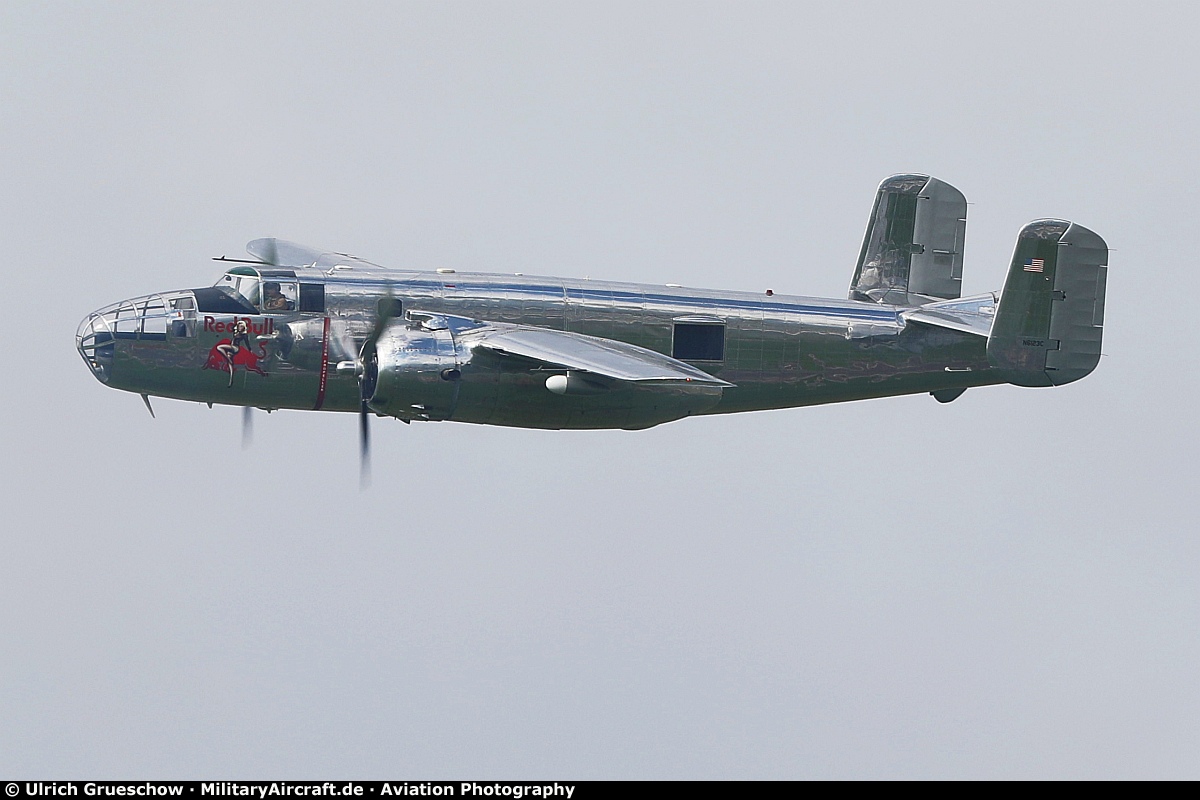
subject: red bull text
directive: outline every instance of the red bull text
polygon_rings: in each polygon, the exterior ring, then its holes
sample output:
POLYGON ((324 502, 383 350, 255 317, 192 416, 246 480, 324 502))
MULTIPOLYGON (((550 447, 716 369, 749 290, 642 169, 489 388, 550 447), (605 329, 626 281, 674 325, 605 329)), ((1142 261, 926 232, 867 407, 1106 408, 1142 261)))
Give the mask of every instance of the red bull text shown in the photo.
POLYGON ((257 323, 250 317, 233 318, 227 322, 217 321, 213 316, 205 316, 203 329, 205 332, 230 333, 235 333, 238 321, 246 323, 248 332, 257 335, 269 335, 274 332, 273 318, 267 318, 257 323))

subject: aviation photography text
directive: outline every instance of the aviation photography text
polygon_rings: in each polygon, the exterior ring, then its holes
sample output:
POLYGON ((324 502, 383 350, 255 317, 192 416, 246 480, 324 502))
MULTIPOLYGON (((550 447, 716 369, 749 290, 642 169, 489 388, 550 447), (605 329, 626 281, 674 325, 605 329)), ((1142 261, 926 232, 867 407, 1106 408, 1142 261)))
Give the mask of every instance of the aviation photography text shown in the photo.
POLYGON ((4 791, 7 798, 32 797, 243 797, 264 800, 269 797, 416 797, 515 798, 574 798, 578 783, 491 781, 402 781, 398 782, 376 781, 326 782, 291 781, 212 781, 132 782, 110 781, 55 781, 51 782, 6 782, 4 791))

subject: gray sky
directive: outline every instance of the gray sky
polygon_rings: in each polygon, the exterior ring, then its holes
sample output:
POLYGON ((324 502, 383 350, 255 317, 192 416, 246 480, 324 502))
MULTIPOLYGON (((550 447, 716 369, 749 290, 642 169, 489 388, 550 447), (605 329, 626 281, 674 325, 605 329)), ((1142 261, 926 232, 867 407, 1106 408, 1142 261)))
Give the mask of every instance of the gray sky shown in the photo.
POLYGON ((0 229, 8 297, 0 323, 4 378, 0 649, 0 773, 36 777, 1200 777, 1200 544, 1195 516, 1198 381, 1192 335, 1200 59, 1193 42, 1200 15, 1191 4, 841 4, 824 12, 785 4, 592 4, 0 4, 0 229), (153 421, 136 396, 102 388, 77 357, 72 334, 86 312, 129 295, 210 283, 220 271, 209 259, 268 234, 347 251, 394 267, 483 269, 844 297, 877 182, 896 171, 927 171, 960 187, 971 201, 965 291, 1000 289, 1018 227, 1039 216, 1069 217, 1099 232, 1113 248, 1103 362, 1091 378, 1056 390, 977 388, 947 407, 925 396, 685 421, 644 432, 534 432, 450 424, 375 424, 375 488, 358 493, 354 417, 292 412, 258 416, 254 449, 241 451, 238 410, 159 400, 153 421))

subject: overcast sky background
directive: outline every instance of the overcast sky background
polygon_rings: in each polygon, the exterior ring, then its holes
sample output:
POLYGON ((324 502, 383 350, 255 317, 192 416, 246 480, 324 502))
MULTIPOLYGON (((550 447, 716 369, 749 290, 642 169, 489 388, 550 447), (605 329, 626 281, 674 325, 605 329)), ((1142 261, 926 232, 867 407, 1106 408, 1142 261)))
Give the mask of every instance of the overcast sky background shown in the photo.
POLYGON ((1195 286, 1200 64, 1193 4, 841 4, 826 10, 752 3, 67 4, 8 2, 0 5, 0 243, 5 261, 0 572, 0 774, 34 777, 633 777, 1200 777, 1200 539, 1197 529, 1195 286), (976 388, 946 407, 925 396, 683 421, 644 432, 548 432, 376 421, 374 489, 359 494, 354 416, 292 412, 258 415, 253 449, 241 450, 239 410, 158 400, 152 421, 137 396, 102 387, 77 356, 72 335, 87 312, 128 296, 210 283, 250 238, 276 235, 405 268, 512 271, 844 297, 878 181, 903 170, 930 172, 964 190, 970 206, 964 292, 1000 289, 1018 228, 1038 216, 1068 217, 1099 232, 1112 248, 1103 361, 1093 376, 1062 389, 976 388))

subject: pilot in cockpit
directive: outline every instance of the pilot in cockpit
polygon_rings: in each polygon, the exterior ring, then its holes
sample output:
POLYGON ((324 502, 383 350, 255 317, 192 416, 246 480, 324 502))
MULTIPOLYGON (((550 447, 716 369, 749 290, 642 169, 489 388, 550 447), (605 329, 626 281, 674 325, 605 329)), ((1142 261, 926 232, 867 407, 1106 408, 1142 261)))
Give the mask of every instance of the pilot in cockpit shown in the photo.
POLYGON ((266 311, 291 311, 294 305, 282 294, 279 282, 265 282, 263 285, 263 295, 262 308, 266 311))

